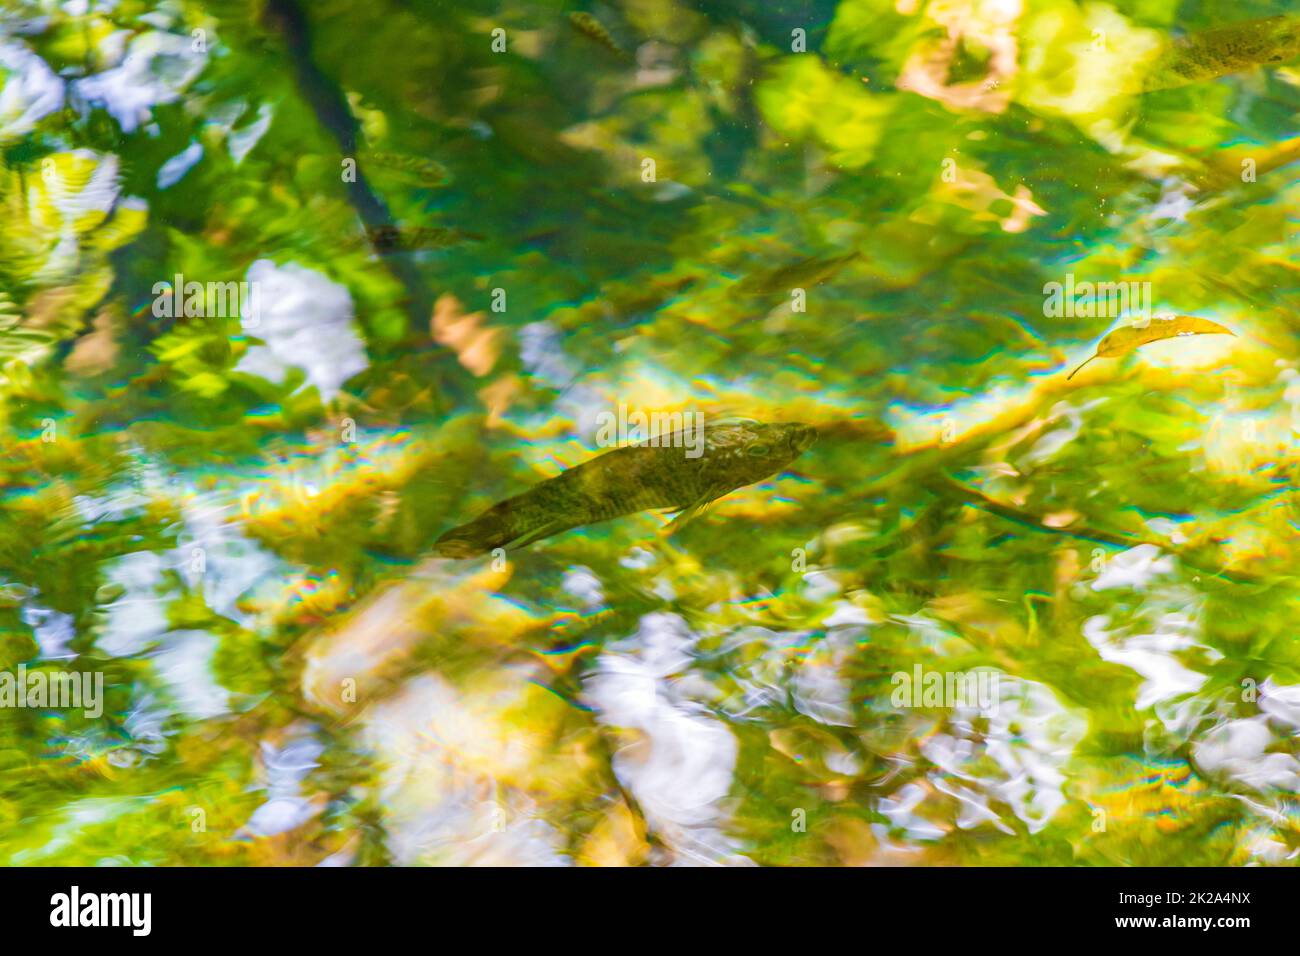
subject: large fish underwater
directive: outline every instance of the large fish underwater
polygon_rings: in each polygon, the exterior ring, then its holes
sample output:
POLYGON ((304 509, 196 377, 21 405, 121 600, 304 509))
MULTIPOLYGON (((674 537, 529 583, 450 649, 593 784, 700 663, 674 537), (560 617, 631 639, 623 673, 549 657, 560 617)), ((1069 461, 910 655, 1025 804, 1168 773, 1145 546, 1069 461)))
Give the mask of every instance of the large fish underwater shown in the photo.
POLYGON ((745 421, 704 426, 702 444, 683 442, 684 432, 658 436, 650 441, 618 448, 570 469, 492 507, 472 521, 444 533, 435 544, 435 551, 444 557, 469 558, 508 546, 521 547, 574 528, 646 510, 671 510, 680 512, 668 528, 674 531, 715 500, 732 491, 782 471, 816 441, 816 428, 800 423, 761 423, 745 421), (687 451, 699 451, 693 458, 687 451))
POLYGON ((1264 65, 1279 65, 1300 58, 1300 17, 1277 15, 1261 19, 1239 22, 1202 31, 1174 41, 1169 45, 1144 81, 1143 90, 1148 92, 1175 88, 1208 80, 1264 65))

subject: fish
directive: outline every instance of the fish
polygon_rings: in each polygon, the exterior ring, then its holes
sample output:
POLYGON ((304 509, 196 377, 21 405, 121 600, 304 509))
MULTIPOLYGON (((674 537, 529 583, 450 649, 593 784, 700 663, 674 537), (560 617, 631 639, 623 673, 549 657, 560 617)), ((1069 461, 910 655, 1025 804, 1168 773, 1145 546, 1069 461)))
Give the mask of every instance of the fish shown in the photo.
POLYGON ((445 248, 456 245, 468 240, 481 241, 483 236, 453 227, 409 227, 390 225, 366 226, 366 235, 376 252, 380 253, 445 248))
POLYGON ((792 289, 816 285, 824 280, 832 277, 851 262, 859 258, 861 253, 855 251, 843 255, 827 257, 811 257, 774 269, 750 275, 737 282, 735 288, 741 295, 760 296, 777 294, 788 295, 792 289))
POLYGON ((688 443, 683 432, 660 435, 647 442, 614 449, 536 485, 526 491, 492 506, 473 520, 443 533, 434 544, 434 550, 446 558, 471 558, 508 546, 518 548, 572 529, 647 510, 665 510, 679 512, 664 531, 674 533, 714 501, 735 490, 780 472, 816 442, 817 429, 802 423, 762 423, 747 421, 704 426, 702 444, 696 439, 688 443), (695 458, 686 453, 694 448, 700 451, 695 458))
POLYGON ((1261 19, 1244 21, 1195 33, 1174 42, 1164 51, 1145 78, 1142 88, 1144 92, 1171 89, 1235 73, 1261 65, 1282 64, 1300 57, 1300 17, 1278 15, 1261 19))
POLYGON ((432 159, 403 154, 378 151, 369 151, 365 156, 366 161, 385 168, 410 175, 423 184, 432 187, 439 187, 449 185, 453 177, 445 166, 432 159))
POLYGON ((632 56, 620 45, 614 39, 606 27, 590 14, 585 12, 573 12, 569 14, 569 22, 576 31, 625 61, 632 61, 632 56))

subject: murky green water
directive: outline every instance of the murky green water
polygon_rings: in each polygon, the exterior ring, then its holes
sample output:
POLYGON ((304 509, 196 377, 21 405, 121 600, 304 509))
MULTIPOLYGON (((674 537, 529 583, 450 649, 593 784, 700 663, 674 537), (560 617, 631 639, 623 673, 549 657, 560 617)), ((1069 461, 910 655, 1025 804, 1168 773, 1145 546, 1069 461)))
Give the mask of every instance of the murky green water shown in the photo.
POLYGON ((0 478, 0 861, 27 864, 379 864, 1288 865, 1300 852, 1297 443, 1300 403, 1296 340, 1300 42, 1282 2, 939 0, 356 3, 6 1, 0 26, 0 478), (670 514, 647 510, 459 560, 432 552, 434 540, 494 504, 637 437, 609 424, 803 422, 818 428, 817 444, 666 534, 670 514))

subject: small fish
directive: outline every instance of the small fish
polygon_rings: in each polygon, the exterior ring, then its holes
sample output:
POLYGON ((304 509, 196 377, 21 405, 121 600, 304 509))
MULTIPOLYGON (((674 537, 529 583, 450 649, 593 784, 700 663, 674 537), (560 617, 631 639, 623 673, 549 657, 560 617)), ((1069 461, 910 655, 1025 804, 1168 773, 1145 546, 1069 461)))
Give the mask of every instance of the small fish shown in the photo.
POLYGON ((735 288, 742 295, 757 296, 777 294, 788 295, 792 289, 813 286, 833 276, 861 254, 855 251, 841 256, 807 258, 776 269, 754 274, 739 281, 735 288))
POLYGON ((621 46, 614 39, 606 27, 590 14, 585 12, 572 12, 569 16, 570 23, 575 30, 625 61, 633 61, 631 55, 621 46))
POLYGON ((434 160, 402 154, 377 151, 371 151, 366 154, 367 161, 376 165, 410 175, 423 184, 432 187, 448 186, 452 178, 446 167, 434 160))
POLYGON ((1171 44, 1158 60, 1144 81, 1143 91, 1171 89, 1227 75, 1262 65, 1281 64, 1300 57, 1300 17, 1273 16, 1266 18, 1241 22, 1192 34, 1171 44))
POLYGON ((698 457, 688 457, 683 432, 657 436, 658 446, 645 443, 615 449, 566 471, 488 509, 473 521, 444 533, 435 544, 436 552, 446 557, 467 558, 509 545, 520 547, 574 528, 646 510, 665 509, 679 512, 668 528, 674 532, 715 500, 736 489, 780 472, 816 441, 816 428, 800 423, 767 424, 744 422, 705 426, 698 457))
POLYGON ((391 225, 366 226, 366 235, 376 252, 383 253, 445 248, 456 245, 467 240, 481 241, 483 237, 454 227, 407 227, 391 225))

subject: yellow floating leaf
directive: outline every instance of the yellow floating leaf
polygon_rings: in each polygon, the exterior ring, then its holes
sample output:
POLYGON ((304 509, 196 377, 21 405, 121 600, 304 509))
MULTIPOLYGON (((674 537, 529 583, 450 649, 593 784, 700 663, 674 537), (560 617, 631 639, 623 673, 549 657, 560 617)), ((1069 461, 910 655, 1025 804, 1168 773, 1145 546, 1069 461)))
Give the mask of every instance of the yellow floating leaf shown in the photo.
POLYGON ((1071 378, 1088 363, 1099 357, 1120 357, 1145 344, 1176 337, 1201 334, 1235 334, 1223 326, 1210 320, 1194 316, 1177 315, 1169 317, 1157 317, 1145 323, 1115 329, 1101 340, 1094 355, 1074 369, 1066 379, 1071 378))

